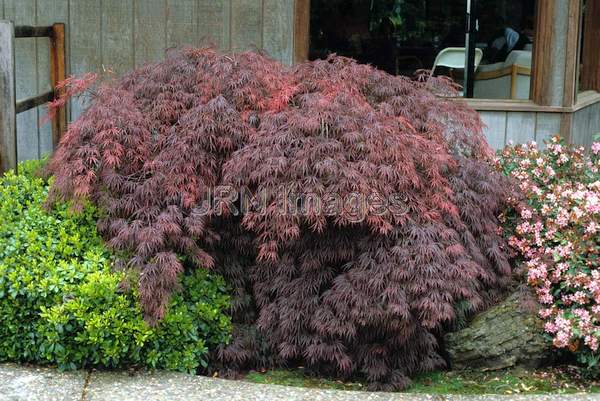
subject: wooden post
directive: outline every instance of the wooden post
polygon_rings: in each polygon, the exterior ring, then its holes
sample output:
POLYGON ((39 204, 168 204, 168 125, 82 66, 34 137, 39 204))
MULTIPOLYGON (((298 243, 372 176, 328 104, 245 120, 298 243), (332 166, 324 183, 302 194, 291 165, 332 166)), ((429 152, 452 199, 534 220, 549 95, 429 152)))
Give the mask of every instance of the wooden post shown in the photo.
POLYGON ((586 6, 585 27, 583 43, 583 50, 582 61, 583 65, 581 77, 582 90, 593 90, 600 91, 600 58, 598 55, 598 46, 600 42, 600 0, 588 0, 586 6))
POLYGON ((551 79, 554 54, 553 43, 555 39, 554 28, 555 6, 555 0, 536 1, 536 8, 535 33, 533 49, 533 58, 531 92, 532 100, 539 105, 552 105, 552 93, 551 79))
POLYGON ((0 21, 0 173, 16 168, 17 164, 16 112, 15 65, 14 38, 14 26, 12 22, 8 21, 0 21))
MULTIPOLYGON (((61 23, 57 23, 52 26, 52 36, 50 42, 50 75, 52 87, 55 88, 58 83, 66 79, 65 62, 65 25, 61 23)), ((52 122, 52 138, 53 148, 56 149, 61 138, 67 128, 67 114, 66 105, 58 110, 55 117, 52 122)), ((62 92, 55 90, 55 97, 58 97, 62 92)))
POLYGON ((299 63, 307 61, 309 56, 310 30, 310 0, 295 0, 294 9, 294 62, 299 63))

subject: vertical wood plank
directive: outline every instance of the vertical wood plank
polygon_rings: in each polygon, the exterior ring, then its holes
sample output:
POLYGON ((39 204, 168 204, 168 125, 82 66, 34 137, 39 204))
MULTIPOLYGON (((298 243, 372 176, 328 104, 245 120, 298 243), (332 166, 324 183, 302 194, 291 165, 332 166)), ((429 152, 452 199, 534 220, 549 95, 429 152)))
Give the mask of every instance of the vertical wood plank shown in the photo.
POLYGON ((583 64, 582 73, 582 90, 593 90, 600 91, 600 59, 597 46, 600 42, 600 0, 587 0, 586 8, 585 32, 584 32, 582 60, 583 64))
POLYGON ((484 134, 489 145, 496 150, 504 148, 506 144, 507 112, 497 112, 481 111, 481 119, 486 126, 484 129, 484 134))
POLYGON ((133 41, 133 0, 102 0, 102 66, 109 75, 115 77, 120 75, 130 70, 134 67, 133 41))
POLYGON ((166 0, 135 0, 134 15, 134 27, 135 33, 134 37, 135 55, 135 65, 138 66, 150 62, 155 62, 163 59, 166 46, 166 15, 167 7, 166 0))
POLYGON ((197 0, 167 0, 166 26, 167 34, 167 48, 174 47, 180 47, 186 45, 198 46, 198 4, 197 0))
MULTIPOLYGON (((37 44, 35 38, 20 38, 15 41, 16 70, 16 92, 17 100, 32 97, 38 94, 37 75, 37 44)), ((18 161, 37 159, 40 155, 39 146, 38 109, 31 109, 17 115, 17 147, 18 161)), ((5 10, 6 18, 14 21, 16 25, 36 25, 36 5, 35 0, 5 0, 5 10)))
POLYGON ((558 12, 558 0, 536 1, 535 39, 533 47, 532 68, 532 84, 531 88, 533 101, 540 105, 552 105, 554 89, 552 85, 552 78, 554 74, 556 57, 555 53, 556 49, 555 43, 557 39, 558 32, 554 25, 549 22, 554 21, 558 12))
MULTIPOLYGON (((102 49, 101 36, 102 24, 101 3, 97 0, 76 0, 70 2, 70 62, 71 66, 70 70, 72 75, 80 75, 89 72, 100 72, 102 68, 101 64, 102 56, 102 49)), ((82 97, 71 102, 71 118, 75 119, 82 113, 86 106, 86 98, 82 97)))
POLYGON ((593 131, 594 121, 598 119, 598 110, 595 105, 584 108, 578 111, 572 115, 572 123, 571 127, 572 133, 572 143, 584 146, 591 146, 593 136, 596 132, 593 131))
POLYGON ((506 142, 512 141, 514 143, 526 143, 535 140, 536 116, 534 112, 507 112, 506 142))
POLYGON ((230 0, 198 0, 198 26, 197 31, 199 42, 203 45, 214 45, 224 51, 231 51, 230 34, 230 27, 231 17, 230 19, 231 4, 230 0))
POLYGON ((263 20, 262 16, 263 4, 263 0, 231 0, 231 35, 232 51, 239 52, 249 50, 255 48, 262 48, 262 26, 263 20))
MULTIPOLYGON (((68 8, 68 0, 37 0, 37 23, 40 25, 52 25, 55 23, 65 23, 65 44, 67 50, 68 48, 68 36, 69 30, 68 17, 69 13, 68 8)), ((40 93, 48 91, 52 88, 52 83, 50 67, 50 59, 51 55, 49 50, 50 42, 47 38, 39 38, 37 41, 37 71, 38 89, 40 93)), ((40 157, 51 153, 53 149, 53 127, 46 123, 42 124, 47 114, 47 109, 45 106, 38 109, 39 139, 40 157)), ((68 61, 64 68, 68 67, 68 61)), ((64 74, 69 74, 66 70, 64 74)))
POLYGON ((545 146, 544 142, 552 137, 561 133, 561 113, 537 113, 536 118, 536 131, 535 140, 540 148, 544 148, 545 146))
POLYGON ((588 135, 591 135, 593 141, 593 136, 597 134, 600 134, 600 103, 597 103, 591 106, 590 105, 591 121, 591 132, 588 133, 588 135))
POLYGON ((16 168, 17 160, 17 150, 16 129, 15 108, 16 97, 15 76, 14 77, 15 68, 14 25, 10 21, 0 21, 0 173, 4 172, 10 169, 16 168))
POLYGON ((565 66, 563 106, 569 107, 574 105, 577 97, 579 72, 579 54, 581 11, 582 0, 568 0, 568 25, 566 37, 565 66))
MULTIPOLYGON (((56 88, 57 84, 66 79, 66 71, 65 67, 66 63, 65 30, 65 24, 62 23, 52 24, 53 30, 53 37, 51 38, 50 53, 50 76, 53 89, 56 88)), ((66 113, 66 107, 64 106, 57 111, 52 123, 52 150, 56 149, 62 136, 66 130, 67 126, 66 113)))
POLYGON ((299 63, 308 60, 309 55, 310 35, 310 0, 295 0, 294 19, 294 39, 293 37, 294 45, 294 62, 299 63))
POLYGON ((288 65, 293 63, 293 29, 294 0, 264 0, 263 37, 263 48, 274 58, 288 65))
POLYGON ((560 135, 564 138, 567 143, 572 143, 573 137, 573 125, 575 113, 561 113, 560 126, 560 135))

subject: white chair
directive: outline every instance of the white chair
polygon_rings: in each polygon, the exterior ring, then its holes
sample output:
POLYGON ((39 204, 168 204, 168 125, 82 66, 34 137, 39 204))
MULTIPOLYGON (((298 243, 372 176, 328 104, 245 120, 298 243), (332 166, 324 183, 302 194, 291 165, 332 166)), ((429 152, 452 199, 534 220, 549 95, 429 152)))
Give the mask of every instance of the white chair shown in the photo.
MULTIPOLYGON (((463 69, 465 68, 466 54, 466 49, 463 47, 450 47, 442 50, 437 56, 431 71, 431 75, 432 77, 437 67, 446 67, 450 68, 463 69)), ((477 47, 475 50, 475 69, 476 71, 482 60, 483 56, 483 51, 477 47)))
POLYGON ((499 99, 528 100, 529 98, 531 76, 532 56, 531 51, 514 50, 510 53, 505 61, 488 65, 480 65, 477 73, 475 77, 474 88, 474 97, 486 99, 499 99))

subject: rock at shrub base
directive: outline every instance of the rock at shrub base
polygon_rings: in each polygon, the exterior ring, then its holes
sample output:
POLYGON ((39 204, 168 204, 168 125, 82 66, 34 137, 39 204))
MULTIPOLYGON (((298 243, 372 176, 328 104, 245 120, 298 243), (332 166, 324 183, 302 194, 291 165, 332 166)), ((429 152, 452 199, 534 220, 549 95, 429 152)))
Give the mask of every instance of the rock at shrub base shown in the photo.
POLYGON ((552 354, 552 344, 544 337, 542 320, 534 313, 522 310, 520 300, 521 294, 517 292, 498 305, 477 316, 467 327, 459 331, 447 334, 445 338, 446 348, 450 358, 451 368, 455 370, 475 369, 480 370, 497 370, 512 367, 537 368, 549 360, 552 354))

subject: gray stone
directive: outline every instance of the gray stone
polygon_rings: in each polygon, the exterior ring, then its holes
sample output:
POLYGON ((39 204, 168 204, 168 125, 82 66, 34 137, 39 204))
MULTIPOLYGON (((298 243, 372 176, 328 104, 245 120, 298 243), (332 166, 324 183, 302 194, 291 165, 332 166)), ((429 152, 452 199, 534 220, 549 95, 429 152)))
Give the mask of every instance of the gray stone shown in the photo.
POLYGON ((524 396, 512 395, 508 396, 496 395, 483 396, 431 395, 396 393, 373 393, 367 392, 326 390, 258 384, 163 372, 137 374, 133 376, 123 373, 112 373, 100 372, 92 374, 86 393, 85 401, 251 401, 514 401, 600 401, 600 395, 587 394, 563 396, 557 395, 534 395, 524 396))
POLYGON ((86 378, 87 373, 84 371, 70 372, 60 372, 54 369, 39 367, 27 367, 10 364, 0 365, 0 401, 80 401, 86 378))
POLYGON ((465 329, 446 335, 445 342, 453 370, 473 369, 484 370, 496 370, 513 367, 537 368, 550 359, 552 354, 552 344, 543 336, 543 322, 535 313, 526 311, 521 308, 520 293, 517 292, 498 305, 477 316, 465 329))
POLYGON ((84 372, 62 373, 52 369, 23 367, 12 365, 0 365, 0 401, 76 400, 81 401, 514 401, 600 401, 600 395, 589 394, 569 395, 489 396, 429 395, 395 393, 378 393, 326 390, 257 384, 239 381, 233 381, 181 374, 162 372, 129 374, 124 372, 93 372, 89 374, 84 372))
POLYGON ((353 392, 301 388, 272 385, 255 384, 241 381, 234 381, 166 372, 144 373, 136 374, 134 378, 124 373, 103 373, 93 373, 86 394, 86 401, 121 401, 125 400, 138 401, 270 401, 315 401, 319 400, 342 401, 407 401, 444 400, 439 396, 427 396, 381 393, 353 392))

